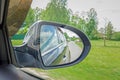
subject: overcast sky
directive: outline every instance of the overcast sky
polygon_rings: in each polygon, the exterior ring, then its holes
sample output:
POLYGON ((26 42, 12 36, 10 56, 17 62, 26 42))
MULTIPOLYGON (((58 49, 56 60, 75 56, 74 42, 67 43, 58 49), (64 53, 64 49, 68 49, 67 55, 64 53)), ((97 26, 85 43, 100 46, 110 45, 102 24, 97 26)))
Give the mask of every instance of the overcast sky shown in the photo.
MULTIPOLYGON (((106 21, 109 20, 111 21, 113 25, 115 30, 118 31, 120 31, 120 0, 68 0, 68 5, 67 3, 68 8, 72 9, 73 12, 77 12, 77 11, 81 13, 81 12, 85 11, 89 11, 91 7, 92 8, 96 8, 94 9, 96 10, 98 15, 99 23, 98 27, 101 28, 99 27, 104 27, 105 23, 105 19, 106 21)), ((45 8, 47 4, 50 0, 33 0, 32 7, 36 7, 45 8)))

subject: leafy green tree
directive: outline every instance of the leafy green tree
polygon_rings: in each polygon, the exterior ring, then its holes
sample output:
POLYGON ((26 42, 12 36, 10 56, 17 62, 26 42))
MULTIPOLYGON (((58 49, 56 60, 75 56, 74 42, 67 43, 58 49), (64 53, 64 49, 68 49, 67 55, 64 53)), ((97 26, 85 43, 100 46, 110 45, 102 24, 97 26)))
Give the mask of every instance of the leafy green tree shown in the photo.
POLYGON ((79 14, 79 12, 75 12, 75 15, 71 10, 70 16, 71 14, 70 21, 70 25, 71 25, 84 32, 86 32, 86 20, 85 19, 80 17, 79 14))
POLYGON ((71 16, 71 24, 77 26, 78 23, 80 18, 78 14, 80 13, 78 12, 77 11, 74 15, 72 11, 71 16))
POLYGON ((76 27, 82 31, 91 39, 97 39, 98 37, 97 25, 98 25, 97 13, 94 8, 92 8, 87 12, 82 12, 84 13, 80 16, 82 16, 81 18, 78 14, 80 13, 78 12, 74 14, 72 14, 71 20, 71 24, 76 27))
POLYGON ((111 38, 113 40, 120 41, 120 32, 114 32, 111 38))
POLYGON ((42 10, 43 9, 41 9, 37 7, 34 9, 30 8, 30 9, 25 20, 25 26, 29 27, 31 25, 35 22, 39 20, 40 20, 40 14, 42 10))
POLYGON ((102 39, 103 39, 104 45, 105 47, 106 45, 106 28, 104 27, 105 28, 101 28, 97 31, 99 31, 99 38, 102 39))
POLYGON ((24 25, 25 23, 25 27, 26 25, 28 27, 34 23, 34 10, 31 8, 30 8, 26 18, 25 21, 24 25))
POLYGON ((113 26, 111 22, 109 21, 106 27, 106 35, 108 40, 110 40, 112 36, 113 32, 113 26))
POLYGON ((50 4, 49 2, 48 4, 46 8, 46 9, 41 12, 41 19, 43 20, 52 21, 64 23, 68 23, 69 21, 69 17, 70 19, 69 15, 69 11, 66 6, 67 4, 67 0, 51 0, 50 4))
POLYGON ((39 20, 40 20, 40 14, 42 9, 41 9, 37 7, 34 9, 30 8, 24 23, 21 28, 18 32, 17 34, 26 34, 27 31, 30 26, 35 22, 39 20))
POLYGON ((97 17, 97 13, 94 8, 91 8, 89 12, 88 13, 88 18, 86 26, 87 28, 86 29, 86 33, 90 39, 93 39, 97 37, 96 35, 97 33, 97 28, 98 22, 97 17))
POLYGON ((70 37, 68 35, 65 31, 64 35, 66 38, 67 39, 70 37))
POLYGON ((71 38, 72 41, 74 41, 78 39, 74 36, 72 37, 71 38))
POLYGON ((86 27, 87 29, 86 24, 86 20, 82 18, 79 18, 78 26, 77 27, 82 31, 85 33, 86 33, 86 27))
POLYGON ((99 31, 101 35, 104 35, 105 33, 105 28, 100 28, 99 31))
POLYGON ((41 11, 44 10, 38 7, 37 6, 34 10, 33 8, 34 14, 34 22, 38 21, 39 20, 40 20, 41 11))

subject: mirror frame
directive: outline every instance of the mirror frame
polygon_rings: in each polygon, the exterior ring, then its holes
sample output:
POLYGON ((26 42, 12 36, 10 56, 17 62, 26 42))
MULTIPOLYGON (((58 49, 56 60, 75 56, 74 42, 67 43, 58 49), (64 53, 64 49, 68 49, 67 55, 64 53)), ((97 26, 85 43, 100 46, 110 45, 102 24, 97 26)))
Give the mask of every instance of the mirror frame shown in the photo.
POLYGON ((77 64, 83 60, 84 58, 85 60, 85 58, 88 54, 90 50, 91 46, 90 42, 86 35, 81 31, 75 28, 74 28, 71 26, 59 23, 44 21, 37 21, 40 23, 38 25, 39 27, 43 25, 52 25, 57 27, 61 27, 62 28, 67 29, 75 33, 80 37, 83 42, 84 47, 82 52, 80 56, 81 57, 79 57, 74 61, 69 63, 57 65, 49 66, 45 66, 43 61, 42 59, 41 52, 40 55, 40 60, 41 64, 40 62, 40 68, 44 69, 48 69, 61 68, 71 66, 77 64))

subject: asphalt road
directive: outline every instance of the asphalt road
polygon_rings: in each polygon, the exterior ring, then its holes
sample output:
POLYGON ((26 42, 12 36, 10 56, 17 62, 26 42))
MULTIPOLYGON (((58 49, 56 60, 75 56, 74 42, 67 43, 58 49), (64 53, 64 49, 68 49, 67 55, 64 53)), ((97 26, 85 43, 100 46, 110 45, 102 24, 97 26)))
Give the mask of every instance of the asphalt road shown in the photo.
POLYGON ((71 57, 71 62, 75 60, 80 56, 82 51, 79 46, 74 43, 76 42, 70 41, 72 42, 68 42, 68 46, 70 51, 71 57))

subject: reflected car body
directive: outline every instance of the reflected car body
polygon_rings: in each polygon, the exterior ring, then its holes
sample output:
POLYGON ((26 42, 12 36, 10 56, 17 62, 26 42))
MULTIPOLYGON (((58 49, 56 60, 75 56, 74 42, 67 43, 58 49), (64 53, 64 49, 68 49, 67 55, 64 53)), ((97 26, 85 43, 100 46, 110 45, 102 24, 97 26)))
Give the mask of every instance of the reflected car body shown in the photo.
POLYGON ((44 65, 50 66, 51 65, 62 64, 70 62, 70 53, 67 43, 66 39, 61 29, 56 27, 51 27, 51 29, 47 29, 50 27, 47 27, 48 25, 43 26, 39 27, 39 21, 35 23, 34 23, 29 29, 23 41, 23 45, 21 46, 14 47, 15 51, 16 51, 16 55, 18 59, 17 59, 20 64, 20 65, 25 66, 32 64, 32 65, 37 62, 39 61, 39 57, 37 56, 41 55, 42 57, 42 59, 44 63, 44 65), (23 56, 27 57, 30 56, 34 58, 35 59, 31 59, 35 61, 31 61, 33 62, 29 64, 25 61, 27 60, 23 60, 19 59, 23 56), (40 30, 41 31, 37 31, 41 33, 39 33, 35 34, 36 30, 40 30), (23 52, 28 54, 26 55, 27 54, 22 54, 19 52, 23 52), (51 30, 51 35, 50 33, 51 30), (48 35, 45 35, 46 34, 48 35))
POLYGON ((70 55, 69 50, 67 44, 66 38, 65 38, 64 34, 60 28, 54 27, 49 25, 45 25, 41 27, 40 40, 40 44, 41 52, 44 64, 48 66, 50 65, 54 65, 60 63, 58 64, 66 63, 70 62, 70 55))

